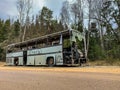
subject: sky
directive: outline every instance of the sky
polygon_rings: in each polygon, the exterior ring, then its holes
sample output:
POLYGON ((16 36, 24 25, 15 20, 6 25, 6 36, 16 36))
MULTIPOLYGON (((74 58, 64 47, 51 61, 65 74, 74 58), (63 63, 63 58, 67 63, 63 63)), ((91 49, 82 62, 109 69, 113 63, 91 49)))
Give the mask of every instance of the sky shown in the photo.
MULTIPOLYGON (((55 19, 59 19, 60 17, 60 12, 62 7, 62 3, 67 0, 34 0, 33 1, 33 8, 31 12, 31 16, 34 15, 38 14, 40 10, 41 10, 43 6, 45 6, 52 10, 53 12, 53 16, 55 19)), ((9 19, 16 20, 18 17, 18 13, 16 5, 17 0, 0 0, 0 19, 5 20, 11 18, 9 19)), ((87 25, 84 27, 87 27, 88 20, 84 20, 84 22, 85 24, 83 25, 87 25)), ((68 0, 70 2, 76 1, 74 0, 68 0)))
MULTIPOLYGON (((31 13, 31 14, 35 14, 34 15, 38 13, 42 8, 44 6, 46 6, 53 11, 53 14, 54 18, 59 17, 59 15, 62 5, 63 1, 66 1, 64 0, 33 0, 33 9, 31 13)), ((18 12, 16 6, 16 1, 18 0, 0 0, 0 18, 4 19, 11 18, 17 18, 18 14, 18 12)), ((67 1, 71 1, 73 0, 69 0, 67 1)))

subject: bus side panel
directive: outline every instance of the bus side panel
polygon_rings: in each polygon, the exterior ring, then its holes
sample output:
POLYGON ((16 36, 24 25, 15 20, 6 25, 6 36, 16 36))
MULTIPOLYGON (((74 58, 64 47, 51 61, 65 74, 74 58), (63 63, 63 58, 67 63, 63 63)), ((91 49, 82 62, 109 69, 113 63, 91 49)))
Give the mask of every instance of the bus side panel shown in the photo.
MULTIPOLYGON (((18 58, 18 65, 19 65, 19 57, 23 57, 23 52, 14 52, 14 53, 7 53, 7 55, 6 55, 6 63, 7 63, 7 65, 15 65, 15 58, 18 58)), ((21 63, 22 61, 20 61, 21 63)), ((20 59, 21 60, 21 59, 20 59)))
POLYGON ((19 57, 18 65, 23 65, 23 57, 19 57))
POLYGON ((27 55, 28 56, 27 61, 27 65, 46 65, 46 62, 47 58, 52 58, 50 57, 54 58, 54 64, 56 64, 56 57, 58 59, 57 64, 58 65, 62 65, 63 64, 63 60, 62 57, 63 59, 62 52, 62 45, 58 45, 60 46, 53 46, 39 49, 28 50, 27 55))
POLYGON ((9 65, 9 60, 10 62, 9 58, 6 57, 6 65, 9 65))
POLYGON ((46 59, 45 55, 39 55, 35 56, 35 65, 46 65, 46 59))
POLYGON ((6 56, 6 65, 10 65, 10 59, 12 58, 7 58, 6 56))
POLYGON ((63 54, 61 53, 56 53, 55 57, 56 61, 56 65, 63 65, 63 54))
POLYGON ((28 56, 27 59, 27 65, 35 65, 35 61, 34 56, 28 56))
POLYGON ((14 58, 6 58, 7 65, 14 65, 14 58))
POLYGON ((10 65, 14 65, 14 58, 11 58, 11 61, 10 65))

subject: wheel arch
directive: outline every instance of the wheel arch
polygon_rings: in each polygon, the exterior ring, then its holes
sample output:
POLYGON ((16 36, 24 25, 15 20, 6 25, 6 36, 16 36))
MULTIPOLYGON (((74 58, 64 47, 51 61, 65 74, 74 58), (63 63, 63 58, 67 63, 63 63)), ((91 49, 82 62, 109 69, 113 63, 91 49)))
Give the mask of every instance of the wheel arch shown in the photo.
POLYGON ((52 58, 54 62, 55 65, 55 60, 54 56, 48 56, 46 59, 46 64, 48 64, 49 59, 52 58))

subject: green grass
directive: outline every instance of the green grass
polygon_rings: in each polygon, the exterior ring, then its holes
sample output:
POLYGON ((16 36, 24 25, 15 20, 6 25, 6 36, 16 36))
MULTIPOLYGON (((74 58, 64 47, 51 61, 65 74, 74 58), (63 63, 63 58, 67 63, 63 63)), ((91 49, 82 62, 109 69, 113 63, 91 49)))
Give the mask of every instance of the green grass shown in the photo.
POLYGON ((120 59, 107 59, 105 60, 100 60, 90 61, 88 62, 90 66, 120 66, 120 59))

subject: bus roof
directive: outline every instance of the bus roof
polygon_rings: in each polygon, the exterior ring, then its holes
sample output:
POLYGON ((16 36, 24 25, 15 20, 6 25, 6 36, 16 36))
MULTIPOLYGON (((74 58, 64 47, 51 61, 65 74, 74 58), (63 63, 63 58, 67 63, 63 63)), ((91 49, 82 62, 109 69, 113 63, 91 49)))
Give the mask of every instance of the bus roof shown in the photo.
POLYGON ((38 41, 43 40, 49 37, 53 37, 51 38, 56 37, 57 37, 62 34, 62 35, 66 35, 64 36, 69 35, 69 32, 72 31, 80 33, 80 32, 76 30, 71 29, 69 30, 60 31, 58 32, 46 35, 36 38, 35 38, 21 42, 11 44, 6 47, 15 47, 24 46, 30 43, 33 43, 38 41))

